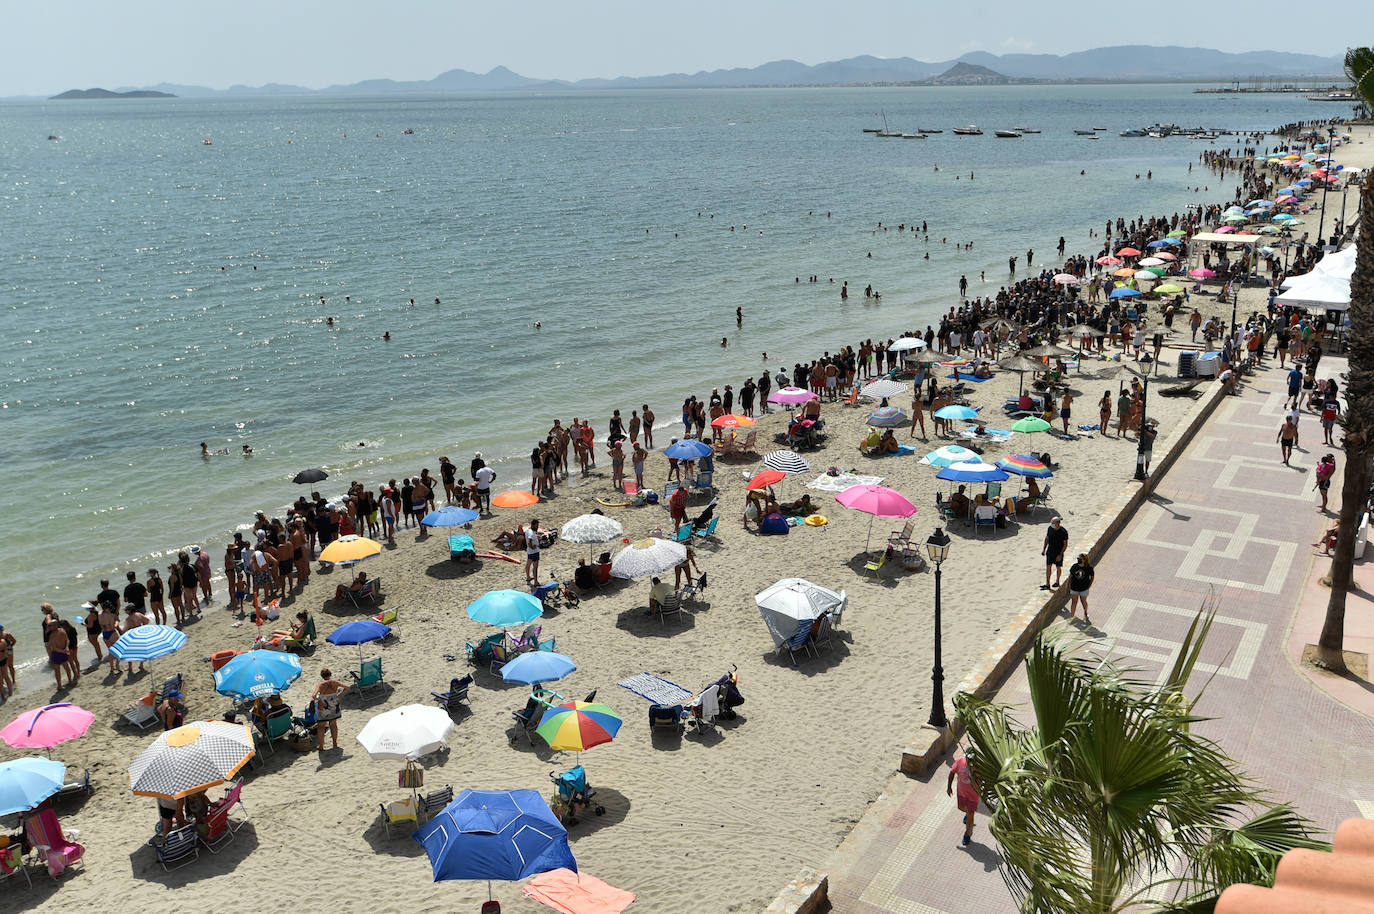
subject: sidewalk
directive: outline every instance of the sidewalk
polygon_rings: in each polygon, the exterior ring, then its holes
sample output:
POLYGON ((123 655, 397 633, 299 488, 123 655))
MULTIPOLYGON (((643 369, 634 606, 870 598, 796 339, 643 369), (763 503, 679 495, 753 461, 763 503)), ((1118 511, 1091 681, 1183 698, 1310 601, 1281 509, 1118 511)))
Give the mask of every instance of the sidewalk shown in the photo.
MULTIPOLYGON (((1339 702, 1315 686, 1290 657, 1290 636, 1300 657, 1303 642, 1314 640, 1325 607, 1324 588, 1305 598, 1307 623, 1293 624, 1309 582, 1328 572, 1329 560, 1314 556, 1310 545, 1330 520, 1317 512, 1312 469, 1323 453, 1340 451, 1319 446, 1321 429, 1315 414, 1305 413, 1300 423, 1302 450, 1294 452, 1293 468, 1282 466, 1275 436, 1282 421, 1284 374, 1274 367, 1252 375, 1242 396, 1226 399, 1099 563, 1090 602, 1094 625, 1076 627, 1144 674, 1163 674, 1197 609, 1210 592, 1216 594, 1219 611, 1193 682, 1195 688, 1214 673, 1197 711, 1220 719, 1201 725, 1254 779, 1330 832, 1346 817, 1374 814, 1374 687, 1337 678, 1339 702)), ((1000 857, 981 816, 969 850, 957 846, 963 829, 953 801, 944 794, 948 767, 938 768, 927 783, 897 775, 836 852, 828 868, 832 909, 847 914, 985 914, 1016 909, 998 871, 1000 857)), ((1369 598, 1352 592, 1348 604, 1348 649, 1362 650, 1361 636, 1374 634, 1374 626, 1354 623, 1369 607, 1369 598)), ((1028 706, 1025 679, 1020 666, 995 698, 1000 703, 1028 706)))

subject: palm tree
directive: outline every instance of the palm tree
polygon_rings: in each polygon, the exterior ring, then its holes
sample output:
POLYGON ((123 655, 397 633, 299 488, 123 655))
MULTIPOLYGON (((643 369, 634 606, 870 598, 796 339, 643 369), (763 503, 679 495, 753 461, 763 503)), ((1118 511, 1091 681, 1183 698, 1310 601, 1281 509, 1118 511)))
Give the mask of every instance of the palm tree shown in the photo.
MULTIPOLYGON (((1343 644, 1346 595, 1351 586, 1355 541, 1360 513, 1366 501, 1374 456, 1374 178, 1366 177, 1360 189, 1359 226, 1355 269, 1351 279, 1350 324, 1350 347, 1346 385, 1347 411, 1341 420, 1345 437, 1345 466, 1341 492, 1340 525, 1330 570, 1330 594, 1325 618, 1318 642, 1318 663, 1336 671, 1345 671, 1343 644)), ((1366 109, 1374 111, 1374 47, 1350 48, 1345 55, 1345 69, 1366 109)))
POLYGON ((1195 618, 1175 664, 1162 685, 1140 681, 1100 657, 1080 656, 1042 634, 1025 661, 1035 725, 1016 724, 1007 710, 963 692, 953 702, 968 732, 967 756, 985 800, 994 810, 989 829, 1002 848, 1004 878, 1024 914, 1112 914, 1127 910, 1209 911, 1224 887, 1239 882, 1270 885, 1281 854, 1295 847, 1323 848, 1309 822, 1286 805, 1270 801, 1213 742, 1193 733, 1194 716, 1184 691, 1215 612, 1206 605, 1195 618))

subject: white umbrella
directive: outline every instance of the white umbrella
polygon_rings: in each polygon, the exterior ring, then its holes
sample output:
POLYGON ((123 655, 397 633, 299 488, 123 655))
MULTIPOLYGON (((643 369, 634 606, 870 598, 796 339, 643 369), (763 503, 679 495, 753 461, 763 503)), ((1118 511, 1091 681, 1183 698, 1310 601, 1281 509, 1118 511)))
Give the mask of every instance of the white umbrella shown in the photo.
POLYGON ((560 539, 574 543, 589 545, 589 558, 591 553, 591 545, 609 542, 623 537, 623 527, 621 523, 612 518, 597 514, 584 514, 570 520, 564 524, 559 532, 560 539))
POLYGON ((904 337, 895 341, 888 347, 888 351, 893 351, 902 352, 910 350, 925 348, 925 343, 923 339, 915 337, 904 337))
POLYGON ((652 537, 633 542, 613 558, 611 572, 612 576, 625 579, 635 579, 659 573, 673 568, 686 559, 686 548, 683 544, 652 537))
POLYGON ((791 474, 806 472, 810 470, 810 464, 802 457, 793 451, 789 450, 778 450, 766 454, 762 459, 763 464, 772 469, 791 474))
POLYGON ((835 591, 799 578, 787 578, 778 582, 756 595, 756 603, 774 641, 776 648, 796 634, 799 623, 813 621, 825 612, 839 608, 842 613, 847 603, 847 596, 844 591, 835 591))
POLYGON ((1160 266, 1165 265, 1166 261, 1156 256, 1152 256, 1143 259, 1138 262, 1139 265, 1144 267, 1155 266, 1160 266))
POLYGON ((907 393, 909 389, 907 385, 896 381, 885 379, 880 379, 871 382, 860 389, 860 396, 879 400, 885 398, 893 397, 907 393))
POLYGON ((356 738, 374 760, 394 760, 411 761, 434 752, 446 746, 455 726, 448 712, 438 707, 411 704, 376 715, 370 719, 356 738))

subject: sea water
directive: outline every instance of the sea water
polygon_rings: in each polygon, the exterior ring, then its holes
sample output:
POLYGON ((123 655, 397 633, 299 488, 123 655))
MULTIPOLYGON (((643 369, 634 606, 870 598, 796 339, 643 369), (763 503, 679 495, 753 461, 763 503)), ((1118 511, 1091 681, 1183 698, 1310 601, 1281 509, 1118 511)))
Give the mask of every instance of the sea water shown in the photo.
POLYGON ((1206 142, 1118 137, 1118 131, 1160 121, 1241 130, 1342 113, 1291 95, 1195 95, 1188 86, 1136 86, 760 90, 40 102, 0 105, 0 505, 1 622, 20 637, 20 656, 37 654, 37 603, 48 599, 68 616, 99 590, 97 578, 167 564, 166 552, 205 543, 219 568, 224 541, 258 509, 273 513, 302 493, 292 475, 318 465, 332 476, 317 487, 334 496, 355 478, 372 485, 483 451, 510 484, 528 477, 524 455, 556 417, 588 416, 603 435, 611 410, 651 405, 661 425, 676 424, 682 399, 843 345, 933 323, 956 300, 959 275, 968 275, 971 295, 994 293, 1008 279, 1007 256, 1049 264, 1061 234, 1072 252, 1096 252, 1086 232, 1117 216, 1168 213, 1228 195, 1195 161, 1206 142), (878 139, 861 128, 882 126, 882 112, 893 130, 944 129, 924 140, 878 139), (1039 127, 1023 139, 995 139, 993 128, 1039 127), (985 136, 953 136, 952 127, 976 122, 985 136), (1096 125, 1110 128, 1091 142, 1072 133, 1096 125), (926 221, 930 240, 895 228, 926 221), (199 442, 229 455, 202 459, 199 442), (862 295, 869 283, 882 294, 880 305, 862 295))

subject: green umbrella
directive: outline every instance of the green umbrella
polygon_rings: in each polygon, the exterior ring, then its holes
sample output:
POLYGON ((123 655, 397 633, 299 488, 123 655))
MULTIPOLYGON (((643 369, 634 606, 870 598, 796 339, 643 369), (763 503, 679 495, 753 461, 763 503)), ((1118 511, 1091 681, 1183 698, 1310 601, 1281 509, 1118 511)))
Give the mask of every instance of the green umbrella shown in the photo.
POLYGON ((1186 231, 1182 230, 1175 230, 1168 233, 1166 237, 1171 238, 1181 238, 1186 236, 1186 231))
POLYGON ((1051 428, 1050 424, 1039 417, 1031 416, 1020 419, 1012 425, 1012 431, 1027 433, 1031 433, 1044 432, 1051 428))
POLYGON ((1154 291, 1161 294, 1176 294, 1181 293, 1185 290, 1176 284, 1170 283, 1157 286, 1154 291))
POLYGON ((1167 272, 1164 268, 1155 266, 1157 267, 1149 267, 1144 269, 1147 271, 1153 273, 1157 276, 1163 277, 1167 272))

